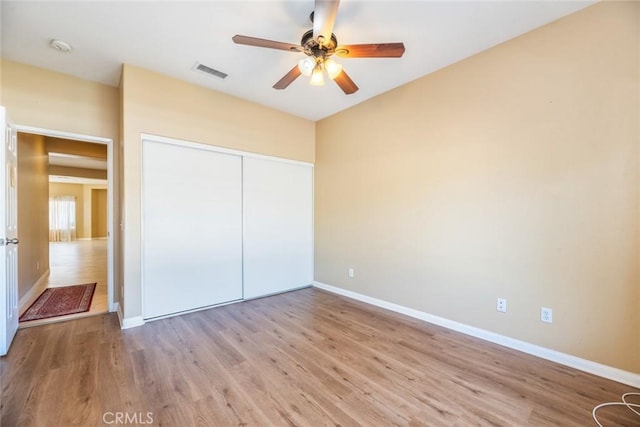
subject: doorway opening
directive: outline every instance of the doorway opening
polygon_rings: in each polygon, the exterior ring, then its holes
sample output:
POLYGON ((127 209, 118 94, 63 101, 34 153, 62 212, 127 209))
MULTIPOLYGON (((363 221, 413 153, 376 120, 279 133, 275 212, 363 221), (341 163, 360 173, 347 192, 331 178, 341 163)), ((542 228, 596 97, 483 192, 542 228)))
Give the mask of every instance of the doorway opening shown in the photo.
MULTIPOLYGON (((21 316, 32 306, 38 307, 48 298, 37 299, 45 291, 49 294, 54 287, 57 292, 72 286, 96 283, 87 309, 67 315, 39 319, 39 314, 30 320, 20 322, 20 327, 25 327, 89 316, 116 310, 113 288, 114 273, 113 264, 114 247, 112 230, 114 197, 113 188, 113 153, 112 140, 108 139, 36 128, 16 126, 18 131, 18 216, 21 227, 17 231, 22 234, 19 262, 19 302, 21 316)), ((62 300, 67 297, 57 296, 62 300)))

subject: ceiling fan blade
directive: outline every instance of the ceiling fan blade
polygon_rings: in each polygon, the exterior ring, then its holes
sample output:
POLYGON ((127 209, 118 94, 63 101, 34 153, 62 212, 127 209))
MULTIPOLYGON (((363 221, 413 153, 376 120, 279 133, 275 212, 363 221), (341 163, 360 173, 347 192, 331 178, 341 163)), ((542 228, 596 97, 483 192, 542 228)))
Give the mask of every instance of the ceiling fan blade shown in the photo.
POLYGON ((293 68, 278 81, 273 87, 275 89, 281 90, 286 88, 297 78, 301 75, 301 71, 297 65, 293 68))
POLYGON ((299 52, 303 49, 301 46, 288 43, 281 42, 269 40, 247 36, 239 35, 235 35, 232 39, 236 44, 240 44, 252 46, 283 50, 295 52, 299 52))
POLYGON ((348 58, 371 58, 380 57, 393 58, 402 57, 405 51, 404 43, 400 42, 401 43, 389 43, 367 44, 343 45, 336 48, 336 55, 348 58))
POLYGON ((355 93, 359 88, 347 74, 343 69, 342 71, 334 80, 336 83, 343 91, 347 95, 355 93))
POLYGON ((329 43, 333 31, 334 25, 338 10, 339 4, 339 0, 315 0, 313 23, 313 37, 317 40, 319 36, 323 36, 325 41, 329 43))

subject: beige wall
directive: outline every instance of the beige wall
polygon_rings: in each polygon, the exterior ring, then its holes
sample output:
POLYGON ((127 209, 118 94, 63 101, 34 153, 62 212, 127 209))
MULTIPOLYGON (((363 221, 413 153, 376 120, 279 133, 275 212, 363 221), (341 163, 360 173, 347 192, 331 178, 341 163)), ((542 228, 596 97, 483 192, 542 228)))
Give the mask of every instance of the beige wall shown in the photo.
POLYGON ((6 107, 11 119, 16 124, 114 139, 117 137, 118 115, 118 88, 35 67, 2 59, 2 89, 0 103, 6 107))
POLYGON ((18 265, 18 277, 19 299, 24 296, 49 268, 48 233, 48 187, 47 168, 48 160, 46 152, 44 138, 41 136, 18 133, 18 210, 19 214, 18 229, 19 248, 18 265))
POLYGON ((147 133, 303 161, 314 161, 315 126, 313 122, 292 116, 275 110, 139 68, 125 64, 121 78, 122 94, 123 157, 124 211, 124 317, 130 318, 142 315, 141 274, 141 215, 140 211, 141 151, 140 133, 147 133))
MULTIPOLYGON (((114 140, 114 167, 117 172, 119 166, 118 133, 120 116, 119 99, 119 89, 102 84, 55 72, 7 60, 1 58, 0 104, 6 107, 10 118, 16 124, 98 137, 108 138, 114 140)), ((116 174, 114 183, 115 195, 113 227, 114 234, 116 282, 121 277, 120 249, 120 203, 118 175, 116 174)), ((115 286, 115 301, 119 300, 120 285, 115 286)), ((22 213, 18 212, 20 222, 22 213)))
POLYGON ((83 184, 85 221, 85 233, 88 238, 101 237, 107 237, 107 193, 107 186, 99 184, 83 184), (101 204, 94 207, 94 191, 101 191, 104 198, 104 200, 101 204), (95 224, 100 230, 104 229, 105 230, 98 235, 94 235, 94 221, 99 221, 100 225, 95 224), (100 209, 100 213, 95 212, 94 209, 100 209))
POLYGON ((106 145, 81 141, 52 137, 45 137, 47 150, 50 153, 56 153, 69 154, 103 160, 107 160, 108 154, 106 145))
POLYGON ((107 189, 91 189, 91 236, 94 238, 107 238, 107 189))
POLYGON ((317 123, 315 182, 315 280, 640 374, 640 286, 639 267, 640 121, 640 3, 615 2, 598 4, 317 123), (540 306, 554 308, 554 324, 540 323, 540 306), (508 298, 508 313, 496 313, 496 297, 508 298), (348 267, 355 268, 355 278, 348 279, 348 267))
POLYGON ((49 175, 63 176, 81 178, 89 178, 94 179, 107 180, 108 175, 106 170, 90 169, 82 168, 70 167, 55 165, 49 165, 48 171, 49 175))

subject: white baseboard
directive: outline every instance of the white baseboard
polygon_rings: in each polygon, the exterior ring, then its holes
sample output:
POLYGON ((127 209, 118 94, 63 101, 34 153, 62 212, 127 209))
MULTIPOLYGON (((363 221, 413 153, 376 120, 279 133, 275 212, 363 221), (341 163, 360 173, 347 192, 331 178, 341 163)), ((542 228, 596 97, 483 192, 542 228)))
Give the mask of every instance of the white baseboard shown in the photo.
POLYGON ((508 337, 492 332, 430 314, 344 289, 314 281, 314 287, 399 313, 450 329, 459 332, 551 361, 573 368, 634 387, 640 388, 640 374, 633 373, 546 348, 508 337))
POLYGON ((144 325, 144 319, 140 316, 133 317, 129 318, 124 318, 121 308, 118 302, 114 304, 118 304, 117 313, 121 329, 127 329, 136 327, 144 325))
POLYGON ((46 288, 48 276, 49 276, 50 271, 48 268, 41 276, 32 286, 29 290, 23 297, 19 299, 18 305, 20 314, 27 309, 44 290, 46 288))
POLYGON ((109 311, 111 312, 115 312, 119 313, 120 311, 120 309, 119 302, 114 302, 112 306, 112 310, 109 311))

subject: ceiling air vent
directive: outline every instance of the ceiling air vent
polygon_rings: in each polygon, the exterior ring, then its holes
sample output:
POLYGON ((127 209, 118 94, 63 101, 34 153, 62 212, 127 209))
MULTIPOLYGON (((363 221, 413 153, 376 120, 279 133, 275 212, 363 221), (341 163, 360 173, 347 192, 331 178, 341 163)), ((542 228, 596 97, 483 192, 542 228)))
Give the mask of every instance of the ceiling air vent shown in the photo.
POLYGON ((193 68, 193 69, 219 78, 224 79, 229 75, 225 73, 205 65, 198 63, 197 62, 193 68))

